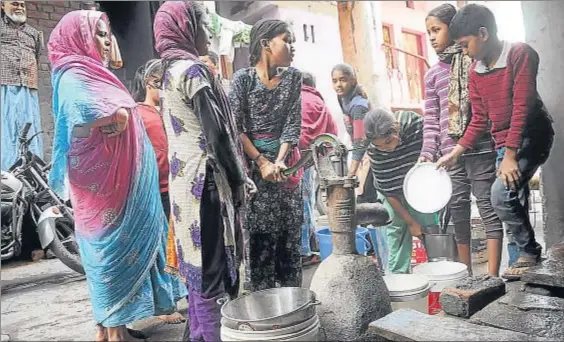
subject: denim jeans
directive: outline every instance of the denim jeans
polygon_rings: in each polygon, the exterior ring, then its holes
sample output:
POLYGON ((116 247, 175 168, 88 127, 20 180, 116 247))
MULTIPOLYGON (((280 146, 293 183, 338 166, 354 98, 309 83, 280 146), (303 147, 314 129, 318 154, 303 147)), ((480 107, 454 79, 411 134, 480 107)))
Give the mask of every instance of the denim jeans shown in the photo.
MULTIPOLYGON (((534 138, 525 136, 520 149, 517 154, 517 161, 521 176, 519 183, 516 189, 507 189, 503 183, 502 179, 498 177, 492 186, 491 196, 492 204, 496 212, 510 235, 510 244, 514 242, 519 251, 519 256, 524 257, 539 257, 543 248, 536 242, 534 230, 529 219, 528 206, 528 183, 540 166, 547 160, 553 141, 553 134, 546 133, 543 137, 538 137, 534 138)), ((499 148, 498 153, 497 165, 499 166, 505 154, 505 148, 499 148)), ((510 249, 510 263, 512 258, 512 249, 510 249)))
MULTIPOLYGON (((509 227, 505 224, 503 224, 508 240, 507 246, 508 252, 508 267, 512 266, 517 260, 519 257, 519 248, 516 243, 512 235, 509 231, 509 227)), ((527 184, 526 188, 524 191, 525 197, 522 204, 528 213, 530 206, 529 199, 530 191, 527 184)), ((501 162, 501 158, 498 163, 501 162)))

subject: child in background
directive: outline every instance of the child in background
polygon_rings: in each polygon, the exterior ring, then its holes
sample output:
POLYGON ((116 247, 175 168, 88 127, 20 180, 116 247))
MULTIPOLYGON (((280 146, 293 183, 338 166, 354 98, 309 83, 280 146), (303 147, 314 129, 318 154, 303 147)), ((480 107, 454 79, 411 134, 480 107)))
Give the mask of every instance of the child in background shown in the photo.
POLYGON ((364 131, 364 125, 363 121, 366 114, 371 108, 366 92, 358 82, 357 76, 353 66, 346 64, 338 64, 332 69, 331 76, 333 87, 336 93, 344 118, 346 130, 350 137, 353 149, 352 153, 352 160, 348 172, 348 176, 358 176, 360 185, 355 191, 357 198, 357 203, 373 203, 378 200, 378 196, 374 188, 372 174, 369 170, 369 161, 367 156, 365 156, 364 131))
POLYGON ((210 69, 213 75, 221 85, 226 94, 230 93, 230 88, 228 83, 224 82, 224 80, 221 75, 219 65, 219 57, 217 54, 210 50, 206 56, 200 56, 200 60, 210 69))
POLYGON ((203 56, 200 57, 200 59, 212 72, 215 77, 219 79, 220 78, 219 71, 219 58, 217 54, 212 51, 209 51, 207 55, 203 56))
MULTIPOLYGON (((132 94, 134 99, 138 104, 138 112, 142 118, 146 131, 155 151, 159 172, 159 181, 162 205, 167 218, 170 218, 171 206, 168 189, 169 185, 168 141, 164 125, 159 111, 161 82, 163 77, 163 66, 161 60, 153 59, 148 62, 137 70, 135 76, 132 94)), ((159 316, 157 317, 167 324, 177 324, 185 322, 185 318, 178 312, 172 314, 159 316)), ((173 227, 169 225, 167 240, 167 263, 172 255, 176 256, 176 251, 169 251, 174 248, 173 227)), ((188 294, 184 285, 178 280, 178 284, 173 284, 174 288, 178 290, 179 295, 176 297, 186 297, 188 294)))
POLYGON ((533 48, 524 43, 511 43, 499 40, 497 36, 497 27, 494 15, 486 6, 470 4, 460 9, 453 19, 449 29, 451 37, 460 45, 469 56, 475 60, 470 72, 469 88, 470 100, 473 112, 470 124, 454 149, 438 161, 437 166, 452 167, 465 151, 473 147, 479 139, 488 129, 488 119, 491 124, 491 130, 498 156, 497 178, 492 186, 491 197, 494 208, 500 218, 508 228, 519 248, 519 259, 501 276, 507 279, 516 280, 520 279, 524 271, 539 263, 542 249, 535 239, 534 231, 530 221, 527 209, 524 205, 528 183, 537 170, 548 158, 553 141, 554 132, 551 118, 538 94, 536 82, 539 63, 539 56, 533 48))
MULTIPOLYGON (((465 132, 471 117, 471 110, 468 93, 468 73, 473 60, 462 52, 462 48, 450 39, 448 26, 457 12, 452 4, 443 4, 431 10, 426 19, 426 25, 430 41, 439 58, 439 62, 431 67, 425 76, 425 87, 426 91, 423 135, 424 139, 420 158, 420 162, 434 162, 438 156, 449 154, 465 132)), ((453 193, 449 204, 456 238, 460 262, 466 264, 470 273, 472 272, 471 253, 471 191, 476 198, 477 205, 486 231, 488 256, 488 275, 499 276, 503 235, 502 224, 491 203, 491 186, 496 178, 496 170, 495 166, 496 156, 490 132, 485 132, 473 149, 467 151, 449 171, 453 186, 453 193)))
MULTIPOLYGON (((326 133, 338 135, 338 129, 330 111, 325 102, 321 94, 316 88, 316 80, 314 75, 306 71, 302 71, 302 89, 301 93, 302 125, 300 140, 298 145, 301 151, 308 149, 315 138, 320 135, 326 133)), ((310 242, 315 230, 315 203, 316 199, 315 178, 314 168, 309 168, 304 171, 304 175, 302 179, 302 184, 304 207, 304 222, 302 228, 302 266, 308 266, 322 261, 319 256, 312 253, 310 242)))

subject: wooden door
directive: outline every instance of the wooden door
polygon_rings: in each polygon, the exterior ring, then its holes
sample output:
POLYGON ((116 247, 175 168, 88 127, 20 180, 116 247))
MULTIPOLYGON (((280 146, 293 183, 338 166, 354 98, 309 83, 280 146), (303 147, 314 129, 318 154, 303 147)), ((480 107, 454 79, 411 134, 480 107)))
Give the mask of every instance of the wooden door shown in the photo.
MULTIPOLYGON (((424 61, 418 58, 405 54, 405 73, 408 85, 409 93, 409 102, 414 103, 420 103, 424 97, 424 76, 425 68, 424 61)), ((423 45, 423 39, 422 35, 410 32, 406 32, 402 32, 403 44, 403 49, 407 52, 415 54, 419 56, 424 56, 423 45)))

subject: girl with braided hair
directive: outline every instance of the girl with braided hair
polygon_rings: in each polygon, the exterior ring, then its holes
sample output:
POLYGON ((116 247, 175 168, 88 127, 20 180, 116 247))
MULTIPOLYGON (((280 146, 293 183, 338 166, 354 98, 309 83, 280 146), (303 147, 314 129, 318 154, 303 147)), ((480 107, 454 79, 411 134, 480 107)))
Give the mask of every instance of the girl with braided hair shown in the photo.
POLYGON ((237 124, 250 170, 250 176, 257 186, 259 194, 251 199, 247 212, 245 225, 248 235, 246 268, 247 288, 252 291, 267 289, 277 286, 301 286, 302 277, 301 256, 301 229, 303 221, 303 205, 301 183, 301 174, 287 178, 280 172, 299 159, 298 144, 301 132, 301 74, 297 69, 290 67, 293 58, 294 50, 292 46, 294 38, 287 23, 282 20, 262 19, 255 24, 250 33, 250 61, 252 66, 238 71, 234 76, 229 99, 237 124))

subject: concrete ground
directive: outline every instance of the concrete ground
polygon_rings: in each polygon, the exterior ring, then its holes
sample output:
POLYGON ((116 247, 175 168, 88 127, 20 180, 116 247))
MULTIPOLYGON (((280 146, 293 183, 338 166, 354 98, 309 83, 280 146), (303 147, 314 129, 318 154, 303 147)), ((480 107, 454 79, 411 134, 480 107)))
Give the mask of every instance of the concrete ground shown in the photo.
MULTIPOLYGON (((37 341, 41 340, 76 341, 88 341, 93 339, 95 331, 85 279, 68 269, 59 260, 43 260, 35 263, 21 263, 9 262, 2 265, 1 274, 1 321, 2 341, 6 340, 9 336, 12 341, 37 341)), ((134 324, 133 328, 142 330, 147 333, 152 341, 177 341, 181 340, 185 324, 173 325, 165 325, 156 318, 150 318, 134 324)), ((536 231, 540 243, 544 246, 542 230, 542 222, 541 207, 537 200, 534 206, 536 210, 536 231)), ((308 288, 316 268, 316 266, 304 269, 303 286, 308 288)), ((487 263, 475 266, 475 274, 486 273, 487 263)), ((186 314, 186 302, 182 301, 179 306, 182 313, 186 314)), ((506 266, 507 262, 507 251, 504 251, 502 271, 506 266)))
MULTIPOLYGON (((8 337, 13 341, 92 341, 95 331, 88 292, 85 278, 75 273, 55 259, 24 263, 7 263, 2 265, 1 274, 2 293, 1 298, 1 320, 2 342, 8 337)), ((133 328, 142 330, 150 336, 151 341, 181 341, 185 324, 171 325, 166 325, 154 317, 133 324, 133 328)), ((309 287, 315 268, 306 268, 304 272, 304 287, 309 287)), ((185 316, 187 302, 183 300, 179 305, 180 310, 185 316)))

